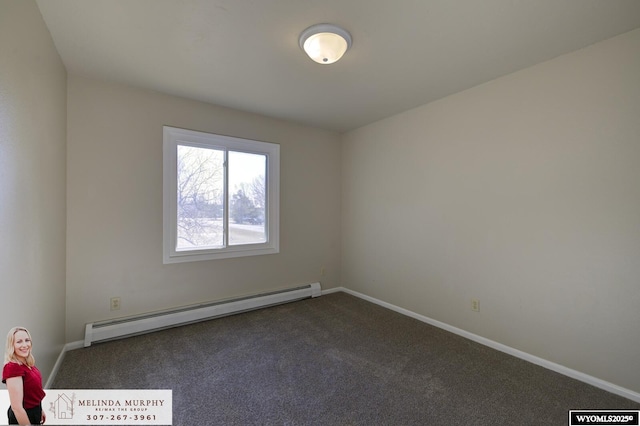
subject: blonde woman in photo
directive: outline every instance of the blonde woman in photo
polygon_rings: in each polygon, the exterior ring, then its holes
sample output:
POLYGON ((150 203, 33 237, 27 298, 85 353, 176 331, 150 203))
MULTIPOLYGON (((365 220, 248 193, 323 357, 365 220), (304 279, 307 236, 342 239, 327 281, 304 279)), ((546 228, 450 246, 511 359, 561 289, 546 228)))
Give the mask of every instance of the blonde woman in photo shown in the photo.
POLYGON ((31 425, 44 424, 46 416, 42 409, 41 402, 45 395, 42 385, 42 375, 35 365, 35 361, 32 352, 32 340, 29 331, 23 327, 14 327, 8 332, 5 353, 5 358, 2 376, 2 382, 6 384, 10 400, 10 406, 7 413, 10 425, 31 425))

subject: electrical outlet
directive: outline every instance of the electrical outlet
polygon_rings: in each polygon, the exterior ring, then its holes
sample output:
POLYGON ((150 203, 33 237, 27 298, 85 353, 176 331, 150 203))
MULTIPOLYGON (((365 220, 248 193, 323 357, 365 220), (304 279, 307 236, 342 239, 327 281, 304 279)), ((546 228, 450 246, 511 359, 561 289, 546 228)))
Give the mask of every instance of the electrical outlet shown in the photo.
POLYGON ((324 276, 326 271, 325 272, 325 268, 323 265, 320 269, 320 275, 323 276, 324 276))
POLYGON ((480 310, 480 303, 478 299, 472 299, 471 302, 471 310, 475 312, 479 312, 480 310))
POLYGON ((120 309, 121 301, 120 297, 114 297, 110 299, 110 309, 111 311, 118 310, 120 309))

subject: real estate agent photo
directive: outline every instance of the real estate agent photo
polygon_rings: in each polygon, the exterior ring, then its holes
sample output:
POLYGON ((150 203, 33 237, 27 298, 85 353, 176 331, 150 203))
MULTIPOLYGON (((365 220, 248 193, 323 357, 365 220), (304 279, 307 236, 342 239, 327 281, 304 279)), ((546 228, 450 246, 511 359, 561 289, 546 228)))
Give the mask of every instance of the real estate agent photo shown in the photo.
POLYGON ((42 376, 35 364, 35 360, 32 354, 32 339, 28 330, 23 327, 14 327, 8 332, 5 353, 5 357, 2 378, 2 382, 6 384, 9 393, 10 405, 7 413, 8 417, 8 424, 24 425, 39 424, 44 424, 46 416, 42 409, 41 402, 45 395, 42 384, 42 376))

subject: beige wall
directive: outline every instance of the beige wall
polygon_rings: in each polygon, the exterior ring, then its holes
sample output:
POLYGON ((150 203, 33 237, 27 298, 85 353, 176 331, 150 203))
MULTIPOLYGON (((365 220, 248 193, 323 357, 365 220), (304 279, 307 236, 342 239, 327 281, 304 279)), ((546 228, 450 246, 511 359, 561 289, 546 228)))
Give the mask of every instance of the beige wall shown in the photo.
POLYGON ((32 333, 36 361, 46 380, 65 342, 65 250, 66 86, 66 72, 35 2, 20 0, 1 0, 0 5, 0 267, 1 299, 0 330, 3 348, 6 334, 12 326, 26 326, 32 333))
POLYGON ((68 212, 67 341, 83 339, 84 324, 88 322, 319 281, 324 289, 338 286, 340 266, 340 137, 335 133, 303 127, 256 115, 151 92, 71 75, 68 80, 68 212), (280 254, 221 260, 162 265, 162 125, 179 127, 281 144, 280 254), (112 296, 121 297, 121 311, 109 312, 109 301, 112 296), (326 271, 324 276, 319 275, 323 265, 326 271))
POLYGON ((343 256, 342 283, 346 287, 640 393, 640 221, 640 29, 345 134, 342 156, 342 226, 343 256), (480 299, 480 313, 470 311, 470 299, 480 299))

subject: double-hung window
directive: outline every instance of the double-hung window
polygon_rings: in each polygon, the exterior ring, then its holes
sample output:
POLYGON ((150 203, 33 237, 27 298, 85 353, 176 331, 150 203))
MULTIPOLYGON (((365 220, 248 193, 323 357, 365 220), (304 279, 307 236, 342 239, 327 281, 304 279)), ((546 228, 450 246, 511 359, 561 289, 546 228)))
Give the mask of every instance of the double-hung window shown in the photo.
POLYGON ((279 145, 164 126, 163 209, 164 228, 163 239, 163 263, 171 263, 279 253, 279 145))

